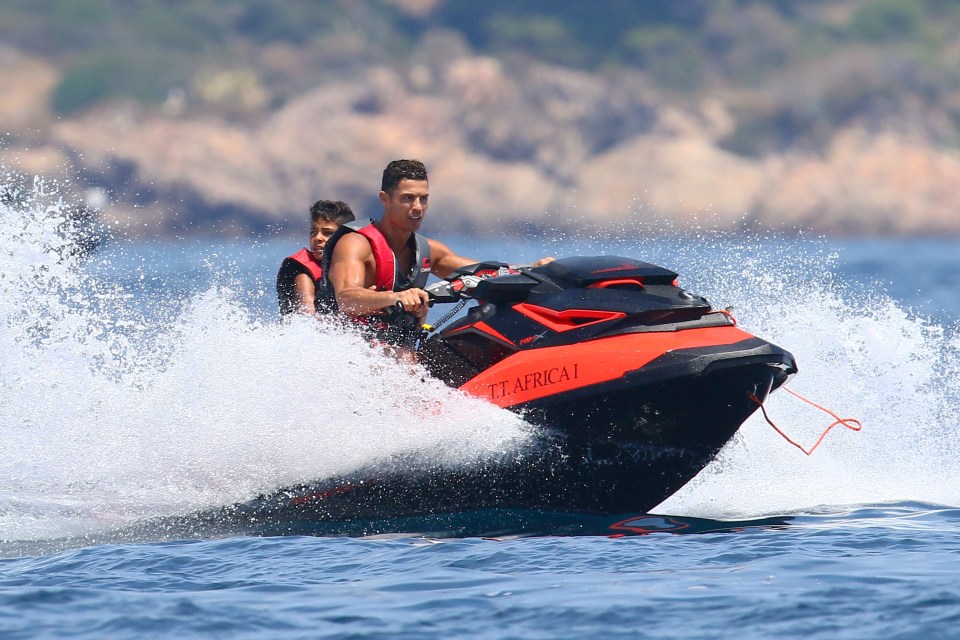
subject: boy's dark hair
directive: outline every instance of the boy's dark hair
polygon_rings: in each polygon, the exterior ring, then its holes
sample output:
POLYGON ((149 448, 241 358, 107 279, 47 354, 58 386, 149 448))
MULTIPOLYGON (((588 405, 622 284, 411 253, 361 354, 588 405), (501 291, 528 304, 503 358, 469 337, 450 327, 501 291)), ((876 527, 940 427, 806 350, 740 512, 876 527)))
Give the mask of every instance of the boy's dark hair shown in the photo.
POLYGON ((390 192, 398 185, 400 181, 405 179, 412 180, 428 180, 427 171, 425 166, 420 160, 406 159, 391 161, 384 170, 381 185, 381 191, 390 192))
POLYGON ((319 200, 310 207, 311 225, 321 221, 328 221, 341 225, 345 223, 354 221, 355 217, 349 205, 342 201, 319 200))

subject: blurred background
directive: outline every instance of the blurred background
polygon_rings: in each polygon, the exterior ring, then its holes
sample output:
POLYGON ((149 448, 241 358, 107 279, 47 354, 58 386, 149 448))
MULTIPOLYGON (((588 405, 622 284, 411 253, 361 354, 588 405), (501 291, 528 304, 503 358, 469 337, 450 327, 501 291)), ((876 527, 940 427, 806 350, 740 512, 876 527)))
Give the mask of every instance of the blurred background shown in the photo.
POLYGON ((706 224, 726 231, 805 230, 832 236, 960 236, 960 4, 954 0, 524 0, 194 0, 34 0, 0 4, 0 196, 12 203, 42 175, 125 236, 242 238, 254 234, 305 236, 308 205, 319 198, 346 199, 361 215, 377 215, 380 173, 389 159, 419 157, 431 170, 432 204, 429 229, 493 234, 665 220, 678 232, 706 224))

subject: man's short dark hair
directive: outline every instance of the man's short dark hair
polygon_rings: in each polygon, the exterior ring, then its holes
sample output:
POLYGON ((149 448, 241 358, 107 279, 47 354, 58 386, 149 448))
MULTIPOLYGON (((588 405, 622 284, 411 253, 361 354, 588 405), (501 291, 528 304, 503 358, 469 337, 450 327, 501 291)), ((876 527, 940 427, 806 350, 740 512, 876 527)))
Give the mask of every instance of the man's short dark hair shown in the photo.
POLYGON ((421 161, 412 159, 403 159, 390 162, 384 170, 381 185, 381 191, 390 192, 398 185, 400 181, 406 179, 410 180, 427 181, 428 179, 426 167, 421 161))
POLYGON ((314 224, 321 221, 328 221, 341 225, 345 223, 354 221, 355 217, 349 205, 342 201, 320 200, 315 203, 310 207, 311 223, 314 224))

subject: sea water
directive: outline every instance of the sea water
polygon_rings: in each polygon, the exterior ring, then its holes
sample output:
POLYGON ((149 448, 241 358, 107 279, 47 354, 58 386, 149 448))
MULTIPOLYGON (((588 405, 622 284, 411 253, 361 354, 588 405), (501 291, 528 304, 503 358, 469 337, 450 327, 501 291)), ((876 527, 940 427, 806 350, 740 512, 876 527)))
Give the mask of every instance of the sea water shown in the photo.
MULTIPOLYGON (((353 335, 304 320, 280 325, 274 315, 273 279, 281 259, 298 248, 297 241, 266 237, 235 241, 119 241, 85 255, 63 231, 68 208, 54 190, 38 183, 27 199, 0 207, 0 637, 411 638, 460 636, 482 638, 698 637, 951 638, 960 636, 960 456, 960 375, 960 242, 948 240, 829 240, 797 234, 728 236, 705 229, 682 237, 644 227, 543 234, 510 240, 444 237, 459 254, 518 262, 546 256, 617 254, 655 262, 680 273, 681 285, 734 312, 742 327, 794 352, 801 368, 790 388, 829 410, 862 421, 860 432, 836 426, 809 457, 754 415, 712 465, 648 516, 631 521, 634 535, 530 535, 492 539, 397 536, 366 538, 242 536, 177 527, 181 515, 231 505, 290 484, 323 478, 397 455, 451 466, 509 452, 527 442, 533 429, 515 415, 459 394, 371 350, 353 335)), ((767 401, 769 417, 792 439, 809 448, 833 418, 784 392, 767 401)))

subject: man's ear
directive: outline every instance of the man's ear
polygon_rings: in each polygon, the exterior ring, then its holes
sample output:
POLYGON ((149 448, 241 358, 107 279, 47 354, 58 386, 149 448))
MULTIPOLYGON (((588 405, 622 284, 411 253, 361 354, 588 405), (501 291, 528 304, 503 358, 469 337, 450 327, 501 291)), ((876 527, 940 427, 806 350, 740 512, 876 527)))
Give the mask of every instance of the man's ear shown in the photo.
POLYGON ((379 191, 379 197, 380 201, 384 204, 387 204, 389 198, 387 192, 383 191, 379 191))

